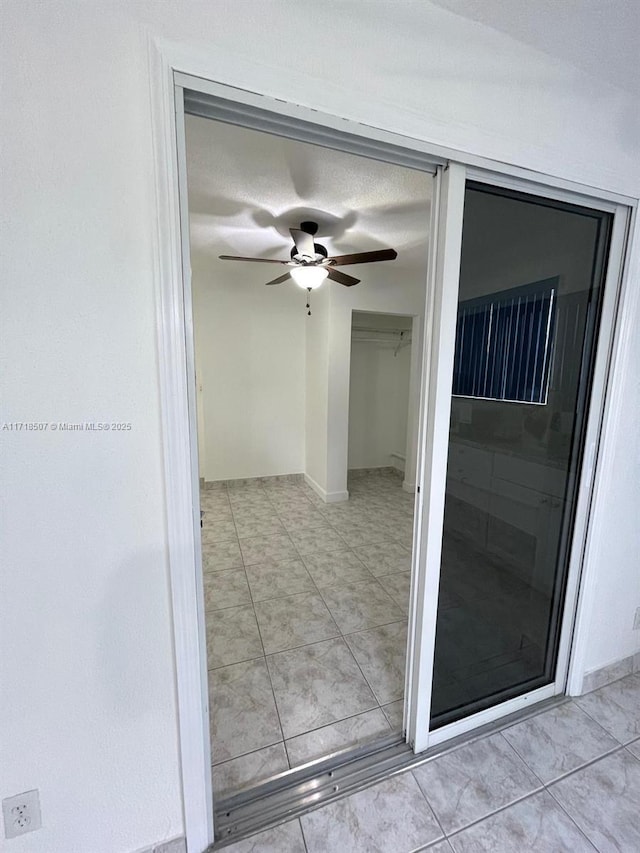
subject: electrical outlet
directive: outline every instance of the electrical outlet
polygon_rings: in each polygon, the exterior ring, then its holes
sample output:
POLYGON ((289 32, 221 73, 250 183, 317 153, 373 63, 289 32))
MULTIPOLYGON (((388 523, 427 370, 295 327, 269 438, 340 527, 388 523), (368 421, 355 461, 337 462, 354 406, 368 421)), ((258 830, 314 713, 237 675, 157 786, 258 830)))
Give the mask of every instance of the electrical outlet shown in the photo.
POLYGON ((635 612, 635 616, 633 626, 633 630, 640 630, 640 607, 638 607, 635 612))
POLYGON ((5 838, 12 838, 41 828, 41 816, 38 790, 32 790, 1 801, 4 820, 5 838))

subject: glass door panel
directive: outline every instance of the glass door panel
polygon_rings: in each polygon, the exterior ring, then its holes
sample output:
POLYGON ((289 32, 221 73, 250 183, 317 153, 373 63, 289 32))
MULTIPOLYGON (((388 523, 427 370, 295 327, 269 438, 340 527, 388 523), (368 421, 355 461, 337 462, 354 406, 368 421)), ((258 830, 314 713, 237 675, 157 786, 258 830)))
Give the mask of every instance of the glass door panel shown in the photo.
POLYGON ((465 190, 440 578, 431 705, 432 730, 554 681, 568 557, 611 221, 611 214, 467 181, 465 190))

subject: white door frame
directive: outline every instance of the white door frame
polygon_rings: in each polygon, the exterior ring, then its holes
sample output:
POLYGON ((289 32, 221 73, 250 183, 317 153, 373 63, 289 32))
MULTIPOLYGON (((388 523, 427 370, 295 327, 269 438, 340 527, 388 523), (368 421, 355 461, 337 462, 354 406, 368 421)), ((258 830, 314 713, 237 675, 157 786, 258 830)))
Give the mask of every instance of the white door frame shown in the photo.
MULTIPOLYGON (((616 209, 617 227, 616 248, 620 253, 615 282, 608 281, 616 292, 609 309, 611 332, 599 345, 597 373, 603 405, 611 369, 615 318, 627 276, 621 275, 622 258, 637 200, 512 166, 365 125, 209 80, 200 56, 151 39, 149 46, 151 97, 151 124, 154 153, 157 214, 156 261, 158 338, 169 565, 173 617, 180 752, 185 832, 188 853, 200 853, 213 839, 213 823, 204 611, 201 576, 196 419, 187 210, 181 193, 186 185, 185 175, 183 111, 176 98, 176 86, 221 96, 240 105, 255 106, 330 130, 346 131, 359 137, 421 153, 441 162, 453 161, 445 186, 459 202, 460 175, 473 168, 473 179, 525 183, 548 197, 555 192, 588 198, 590 206, 613 205, 616 209)), ((589 564, 589 516, 599 498, 593 488, 595 471, 599 479, 615 449, 601 437, 614 416, 610 403, 599 408, 592 405, 588 430, 590 452, 580 497, 584 519, 584 543, 571 561, 576 596, 580 585, 579 616, 589 614, 593 601, 596 574, 589 564)), ((570 691, 579 691, 587 639, 579 624, 571 651, 569 633, 564 654, 572 659, 570 691)), ((433 660, 432 650, 423 643, 418 654, 410 636, 408 677, 411 681, 418 670, 425 679, 433 660)), ((431 572, 414 572, 413 613, 428 584, 433 595, 436 549, 427 556, 431 572)), ((427 704, 424 700, 408 714, 409 731, 419 746, 418 718, 424 716, 427 704)), ((416 505, 418 531, 425 529, 425 506, 423 488, 416 505)), ((447 379, 445 367, 429 361, 429 375, 438 377, 438 385, 447 379)), ((430 736, 429 745, 459 732, 447 726, 430 736)), ((424 401, 432 401, 435 391, 432 383, 424 388, 424 401)), ((454 252, 452 247, 445 266, 450 279, 454 252)), ((421 470, 435 474, 433 459, 427 468, 422 454, 421 470)), ((444 483, 439 484, 443 495, 431 494, 432 506, 443 498, 444 483)), ((475 714, 467 728, 487 721, 475 714)), ((429 426, 423 423, 420 431, 424 442, 429 426)), ((424 341, 429 342, 432 332, 425 326, 424 341)), ((533 691, 528 701, 539 698, 540 691, 533 691)), ((451 294, 442 307, 450 310, 451 294)), ((440 362, 441 352, 428 355, 440 362)), ((443 417, 444 403, 440 400, 440 421, 443 417)), ((505 703, 503 711, 510 711, 510 703, 505 703)))
POLYGON ((428 747, 432 679, 435 648, 435 634, 444 512, 449 422, 451 403, 451 378, 453 371, 453 348, 446 345, 456 321, 466 168, 458 163, 450 163, 445 170, 439 168, 433 180, 429 258, 419 413, 417 494, 412 555, 412 580, 405 689, 405 727, 408 740, 417 753, 428 747), (417 684, 424 685, 420 691, 415 688, 417 684))

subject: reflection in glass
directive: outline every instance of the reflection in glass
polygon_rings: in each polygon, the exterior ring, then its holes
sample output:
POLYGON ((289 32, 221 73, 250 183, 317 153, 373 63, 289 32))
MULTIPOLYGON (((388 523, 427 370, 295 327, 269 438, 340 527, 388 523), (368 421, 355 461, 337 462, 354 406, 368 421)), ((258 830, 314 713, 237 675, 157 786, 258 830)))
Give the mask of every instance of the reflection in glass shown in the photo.
POLYGON ((466 188, 454 372, 431 723, 435 728, 553 681, 566 575, 567 551, 572 522, 610 224, 609 214, 468 183, 466 188))

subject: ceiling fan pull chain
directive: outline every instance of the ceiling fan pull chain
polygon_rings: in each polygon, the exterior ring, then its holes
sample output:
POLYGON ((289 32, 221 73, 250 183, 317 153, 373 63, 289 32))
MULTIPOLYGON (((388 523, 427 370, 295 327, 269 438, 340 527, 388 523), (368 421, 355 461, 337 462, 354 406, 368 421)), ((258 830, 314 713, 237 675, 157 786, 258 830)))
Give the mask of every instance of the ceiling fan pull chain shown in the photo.
POLYGON ((307 301, 306 305, 308 316, 311 316, 310 303, 311 292, 312 288, 307 288, 308 295, 307 297, 307 301))

